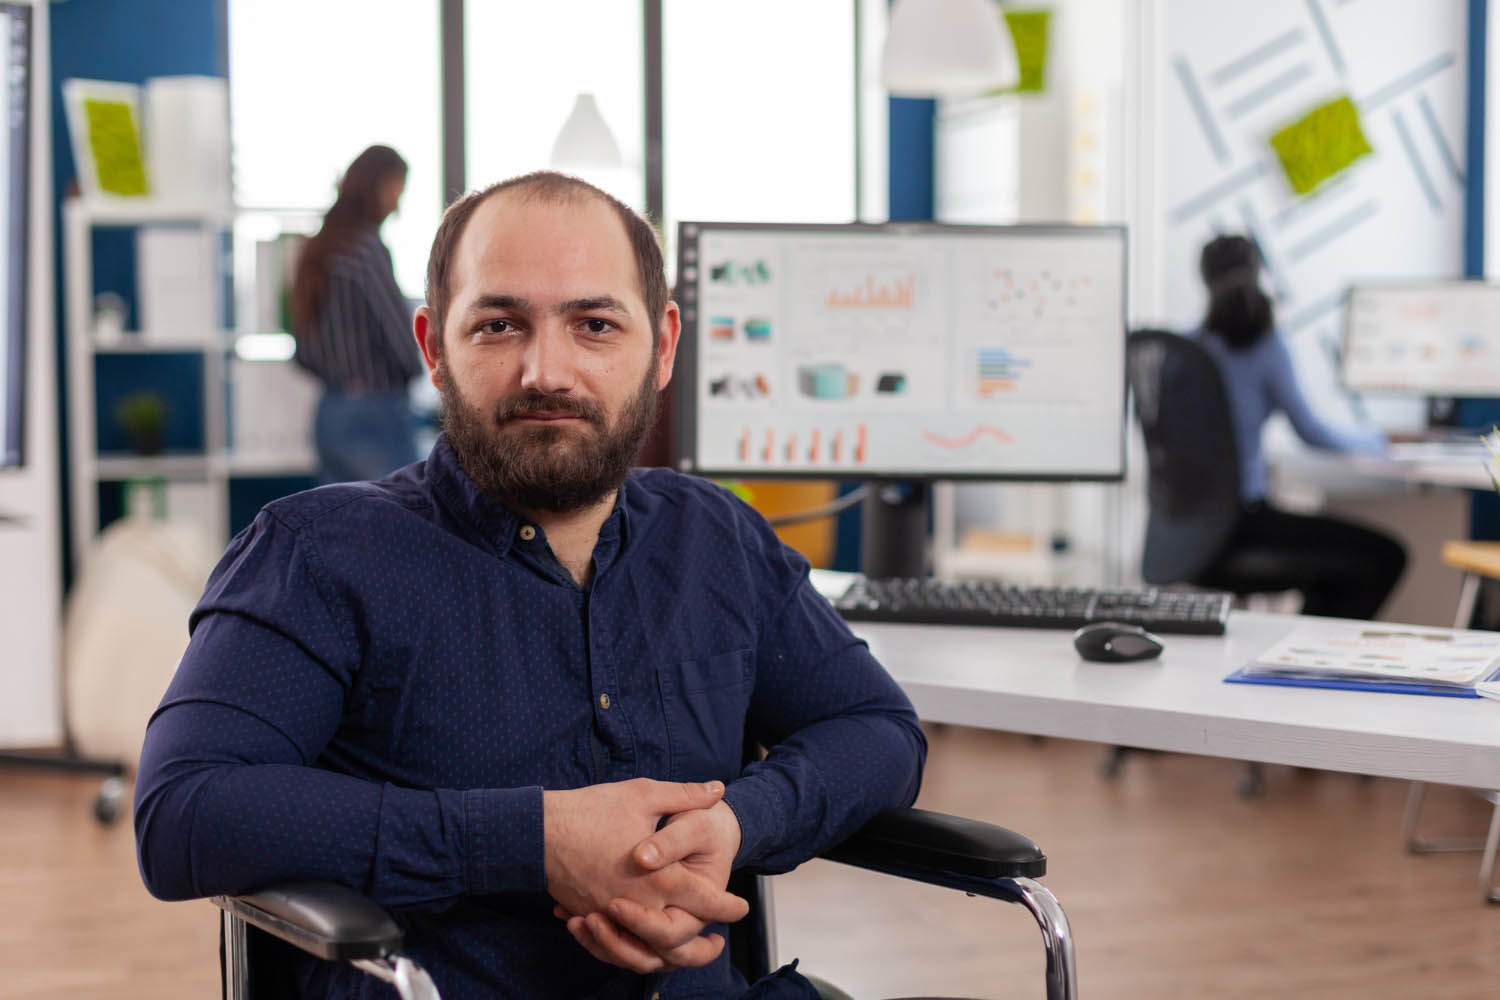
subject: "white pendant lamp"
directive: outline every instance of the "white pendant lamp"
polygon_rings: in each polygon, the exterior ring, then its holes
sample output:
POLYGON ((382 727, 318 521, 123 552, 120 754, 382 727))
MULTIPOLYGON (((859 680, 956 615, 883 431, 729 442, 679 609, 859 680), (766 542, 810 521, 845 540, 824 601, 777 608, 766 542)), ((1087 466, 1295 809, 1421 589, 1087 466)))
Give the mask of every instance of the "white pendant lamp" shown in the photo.
POLYGON ((552 149, 550 160, 554 167, 581 169, 618 168, 623 166, 623 159, 617 142, 600 112, 594 94, 580 93, 570 114, 559 133, 552 149))
POLYGON ((1002 19, 1000 8, 991 0, 895 0, 890 14, 881 67, 882 84, 894 96, 917 97, 939 97, 972 95, 995 89, 1013 87, 1019 82, 1020 72, 1013 40, 1002 19))

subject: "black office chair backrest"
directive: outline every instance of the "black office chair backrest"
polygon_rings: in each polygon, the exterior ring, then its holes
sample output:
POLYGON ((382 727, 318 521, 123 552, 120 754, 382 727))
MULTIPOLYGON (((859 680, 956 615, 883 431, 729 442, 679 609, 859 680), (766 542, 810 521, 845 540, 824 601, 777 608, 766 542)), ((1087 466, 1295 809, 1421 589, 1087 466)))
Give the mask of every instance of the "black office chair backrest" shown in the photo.
POLYGON ((1218 365, 1204 347, 1192 339, 1164 330, 1137 330, 1127 340, 1128 377, 1147 450, 1149 511, 1142 563, 1142 578, 1153 584, 1193 582, 1213 563, 1226 543, 1238 517, 1240 505, 1239 458, 1228 397, 1218 365))

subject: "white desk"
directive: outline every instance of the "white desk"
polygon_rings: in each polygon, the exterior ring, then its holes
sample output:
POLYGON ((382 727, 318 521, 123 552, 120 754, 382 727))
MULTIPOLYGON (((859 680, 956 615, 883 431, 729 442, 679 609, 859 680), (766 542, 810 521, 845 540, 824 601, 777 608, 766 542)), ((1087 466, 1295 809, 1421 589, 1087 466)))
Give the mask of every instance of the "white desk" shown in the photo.
POLYGON ((1470 489, 1493 490, 1481 457, 1483 447, 1476 441, 1467 449, 1431 444, 1397 445, 1389 457, 1346 455, 1302 449, 1269 452, 1271 499, 1288 510, 1320 510, 1383 529, 1403 542, 1409 556, 1405 574, 1381 616, 1391 620, 1436 626, 1452 624, 1460 587, 1459 574, 1442 564, 1438 554, 1444 541, 1470 538, 1470 489))
POLYGON ((1347 455, 1307 450, 1277 451, 1268 456, 1276 478, 1315 487, 1331 493, 1368 491, 1371 487, 1388 490, 1392 485, 1487 490, 1495 488, 1486 469, 1487 450, 1477 441, 1463 444, 1426 442, 1393 445, 1387 455, 1347 455))
POLYGON ((1163 635, 1167 647, 1158 660, 1121 664, 1086 663, 1076 656, 1069 631, 925 626, 856 623, 853 627, 910 697, 923 720, 1006 731, 1490 789, 1500 788, 1500 701, 1225 683, 1222 678, 1273 644, 1300 620, 1297 616, 1235 612, 1225 637, 1163 635))

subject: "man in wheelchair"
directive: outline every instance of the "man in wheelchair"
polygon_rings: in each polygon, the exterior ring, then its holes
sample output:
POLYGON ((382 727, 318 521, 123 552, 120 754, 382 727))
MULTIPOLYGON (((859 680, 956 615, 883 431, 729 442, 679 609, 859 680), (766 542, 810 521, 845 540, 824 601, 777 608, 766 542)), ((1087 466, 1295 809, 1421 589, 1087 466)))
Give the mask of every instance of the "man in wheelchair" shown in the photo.
MULTIPOLYGON (((145 737, 134 802, 140 867, 148 889, 165 900, 240 894, 274 883, 320 879, 354 887, 390 909, 405 931, 407 954, 427 969, 445 997, 726 997, 748 988, 725 955, 724 931, 746 908, 725 886, 732 870, 785 871, 846 838, 878 812, 913 802, 927 748, 908 699, 808 582, 806 561, 781 544, 762 518, 719 486, 664 469, 631 469, 672 372, 680 325, 654 232, 639 215, 592 185, 542 172, 504 182, 456 201, 439 225, 413 330, 440 398, 444 431, 428 458, 376 482, 332 485, 273 502, 229 545, 190 620, 191 643, 145 737), (768 748, 763 759, 742 765, 746 742, 768 748)), ((366 996, 359 971, 302 956, 295 971, 303 997, 366 996)), ((795 970, 783 969, 755 996, 817 996, 795 970)))

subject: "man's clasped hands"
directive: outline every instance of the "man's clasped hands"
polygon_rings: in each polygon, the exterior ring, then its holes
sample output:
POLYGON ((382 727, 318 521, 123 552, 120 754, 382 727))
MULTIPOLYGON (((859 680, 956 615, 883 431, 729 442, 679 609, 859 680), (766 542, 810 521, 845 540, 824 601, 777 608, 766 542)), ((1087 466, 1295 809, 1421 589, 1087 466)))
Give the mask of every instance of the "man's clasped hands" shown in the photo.
POLYGON ((595 958, 645 974, 706 965, 716 959, 725 945, 721 934, 702 934, 709 923, 737 921, 747 914, 748 903, 725 890, 742 834, 736 815, 723 800, 723 783, 670 783, 641 778, 543 794, 546 890, 556 903, 554 911, 577 941, 595 958))

